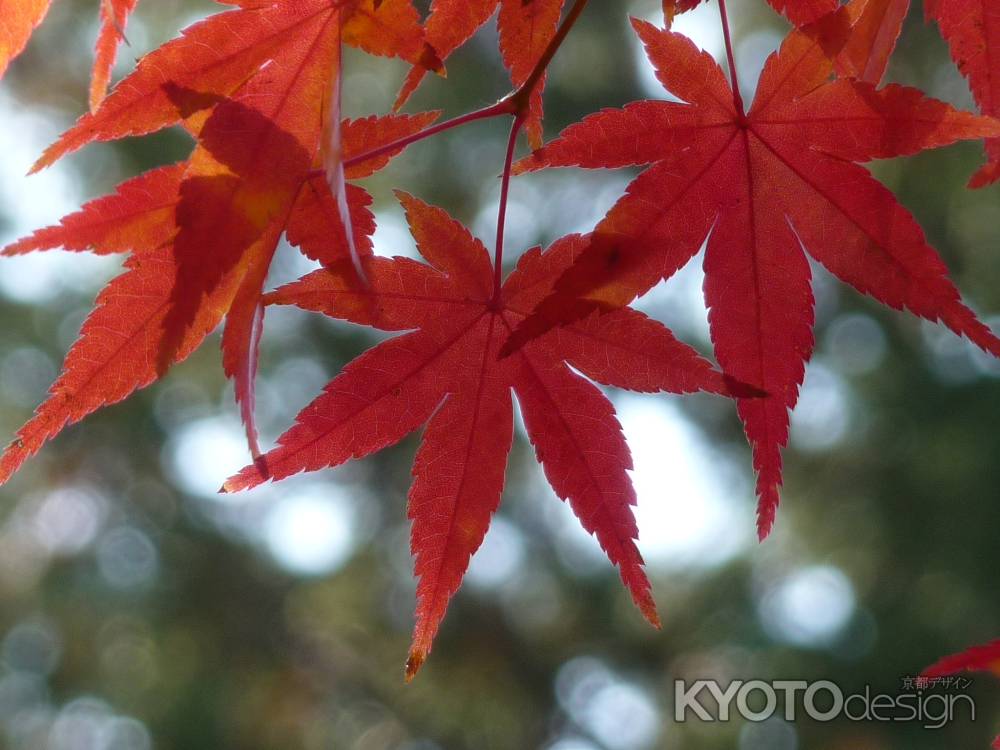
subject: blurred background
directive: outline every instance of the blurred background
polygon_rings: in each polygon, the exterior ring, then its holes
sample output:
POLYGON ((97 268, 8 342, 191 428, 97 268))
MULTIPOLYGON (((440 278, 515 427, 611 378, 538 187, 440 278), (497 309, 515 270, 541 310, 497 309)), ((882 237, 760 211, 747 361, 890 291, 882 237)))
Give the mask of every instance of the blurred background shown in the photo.
MULTIPOLYGON (((831 679, 848 692, 890 692, 939 656, 1000 635, 997 531, 1000 527, 1000 366, 945 330, 878 307, 815 268, 817 347, 793 421, 783 505, 773 537, 757 545, 749 451, 730 403, 711 397, 636 396, 611 392, 634 453, 640 539, 664 622, 661 633, 646 626, 597 546, 547 486, 520 429, 502 508, 449 613, 429 663, 409 687, 401 679, 415 603, 404 506, 417 436, 375 457, 238 496, 219 496, 215 490, 247 457, 231 389, 222 376, 216 337, 160 383, 66 431, 0 492, 0 746, 12 750, 321 750, 542 748, 546 750, 986 748, 1000 728, 1000 680, 978 677, 970 688, 980 714, 933 732, 915 724, 787 721, 673 722, 674 679, 831 679)), ((179 132, 89 148, 33 178, 23 176, 42 149, 83 111, 98 4, 92 0, 61 0, 0 87, 0 245, 48 224, 142 170, 185 158, 192 144, 179 132)), ((0 432, 5 443, 43 398, 101 285, 119 271, 120 259, 55 252, 0 262, 0 432)), ((967 144, 873 167, 921 222, 971 304, 1000 326, 1000 188, 968 193, 963 186, 982 156, 979 144, 967 144)), ((415 252, 390 188, 398 186, 451 210, 491 245, 507 124, 485 121, 417 145, 365 186, 375 195, 380 254, 415 252)), ((547 134, 597 109, 662 94, 627 24, 627 12, 660 22, 658 0, 593 2, 550 68, 547 134)), ((268 443, 345 363, 375 341, 371 332, 290 309, 271 309, 264 341, 258 410, 268 443)), ((564 171, 517 178, 513 187, 508 239, 511 252, 594 226, 635 173, 564 171)), ((491 102, 507 91, 492 24, 449 61, 449 80, 428 80, 409 107, 458 114, 491 102)), ((968 109, 972 101, 935 29, 924 25, 917 2, 889 75, 968 109)), ((709 344, 698 260, 639 304, 707 353, 709 344)), ((118 74, 183 27, 219 8, 205 0, 146 0, 130 25, 118 74)), ((787 27, 759 0, 731 0, 745 96, 787 27)), ((406 66, 350 52, 345 103, 350 116, 388 111, 406 66)), ((720 59, 722 43, 714 2, 678 20, 677 27, 720 59)), ((278 254, 275 285, 309 271, 308 262, 286 247, 278 254)))

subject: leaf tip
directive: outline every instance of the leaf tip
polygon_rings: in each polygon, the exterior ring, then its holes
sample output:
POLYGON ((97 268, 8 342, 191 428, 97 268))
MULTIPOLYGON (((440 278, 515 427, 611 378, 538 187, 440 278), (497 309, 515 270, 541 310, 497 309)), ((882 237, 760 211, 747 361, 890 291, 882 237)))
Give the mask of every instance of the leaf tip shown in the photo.
POLYGON ((760 506, 758 511, 757 526, 758 543, 764 543, 773 529, 775 518, 775 511, 777 504, 777 498, 773 500, 761 497, 760 506))
POLYGON ((55 160, 48 156, 48 149, 33 163, 26 175, 28 177, 35 175, 48 167, 55 160))
POLYGON ((404 209, 409 205, 416 201, 415 197, 410 193, 404 190, 395 187, 392 192, 404 209))
POLYGON ((638 33, 640 33, 644 30, 656 29, 655 25, 643 19, 633 16, 629 16, 629 21, 634 30, 638 33))
POLYGON ((240 481, 241 475, 237 475, 226 480, 218 490, 218 494, 233 494, 240 491, 244 488, 242 482, 240 481))
POLYGON ((653 627, 658 630, 662 630, 662 621, 657 611, 654 603, 651 600, 642 606, 641 610, 644 617, 649 623, 653 627))
POLYGON ((406 683, 410 683, 414 679, 426 660, 426 652, 421 649, 414 649, 408 656, 405 667, 405 679, 406 683))
POLYGON ((511 172, 513 176, 519 176, 529 172, 537 171, 544 168, 546 165, 545 161, 547 157, 546 147, 543 144, 538 147, 535 147, 532 153, 516 161, 512 166, 511 172))
POLYGON ((1000 162, 990 162, 979 169, 970 179, 967 185, 968 189, 981 189, 992 185, 1000 180, 1000 162))
POLYGON ((0 486, 5 485, 10 479, 14 475, 29 456, 29 452, 25 448, 24 444, 21 438, 17 438, 7 446, 0 457, 0 486))
POLYGON ((219 495, 231 495, 246 489, 250 485, 243 479, 243 472, 242 472, 226 480, 219 489, 219 495))

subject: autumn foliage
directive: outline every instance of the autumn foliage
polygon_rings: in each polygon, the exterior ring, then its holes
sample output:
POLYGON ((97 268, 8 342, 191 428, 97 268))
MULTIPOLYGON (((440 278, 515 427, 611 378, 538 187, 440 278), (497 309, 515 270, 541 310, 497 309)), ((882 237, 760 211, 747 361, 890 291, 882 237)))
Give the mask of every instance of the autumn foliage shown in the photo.
MULTIPOLYGON (((557 0, 433 0, 425 18, 410 0, 218 0, 232 7, 195 24, 142 60, 105 96, 117 48, 136 0, 102 1, 89 111, 40 156, 35 171, 86 145, 183 126, 197 141, 189 160, 141 174, 61 221, 5 248, 6 256, 51 249, 125 255, 125 271, 103 289, 47 398, 0 458, 0 483, 67 426, 157 381, 222 325, 222 367, 233 382, 251 459, 222 489, 232 492, 371 455, 422 428, 409 504, 419 601, 407 675, 415 675, 501 499, 517 399, 535 453, 553 489, 601 544, 646 620, 659 624, 637 543, 630 454, 611 404, 593 382, 641 392, 708 392, 732 399, 753 451, 761 539, 773 527, 782 483, 782 451, 813 344, 814 305, 808 257, 880 303, 942 324, 1000 358, 1000 340, 962 300, 916 220, 862 164, 971 140, 985 141, 987 161, 969 183, 982 188, 1000 176, 1000 6, 978 0, 926 0, 925 15, 939 26, 980 110, 966 113, 906 86, 881 84, 910 0, 768 0, 793 26, 779 49, 768 58, 749 105, 742 100, 724 0, 718 0, 727 46, 726 68, 669 27, 674 16, 698 5, 700 0, 663 0, 664 27, 632 20, 658 80, 678 101, 648 100, 594 113, 545 143, 543 96, 548 66, 588 3, 557 0), (494 117, 511 123, 493 252, 442 209, 398 193, 423 261, 375 254, 372 197, 354 181, 370 176, 410 145, 451 128, 494 117), (288 305, 396 334, 345 366, 270 450, 261 450, 253 411, 258 352, 268 305, 288 305), (557 167, 607 168, 644 167, 593 231, 527 250, 504 279, 504 230, 510 181, 518 174, 557 167), (427 75, 445 75, 448 57, 494 16, 513 90, 490 106, 440 123, 436 112, 402 114, 402 108, 427 75), (717 367, 630 304, 689 262, 706 242, 704 291, 717 367), (342 46, 409 63, 393 112, 348 121, 341 116, 342 46), (318 264, 316 271, 275 291, 264 286, 281 237, 318 264), (515 159, 522 132, 531 152, 515 159)), ((0 74, 23 48, 47 11, 48 0, 0 0, 0 74)))

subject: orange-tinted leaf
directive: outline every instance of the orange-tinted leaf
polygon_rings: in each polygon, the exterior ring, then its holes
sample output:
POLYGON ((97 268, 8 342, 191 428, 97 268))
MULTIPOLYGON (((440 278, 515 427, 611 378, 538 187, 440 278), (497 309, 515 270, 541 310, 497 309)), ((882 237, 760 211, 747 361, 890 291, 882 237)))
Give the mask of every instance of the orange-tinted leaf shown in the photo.
MULTIPOLYGON (((376 54, 392 54, 414 62, 428 59, 418 16, 408 0, 351 0, 341 9, 326 0, 273 0, 267 3, 244 3, 242 8, 217 14, 186 29, 181 36, 142 58, 135 71, 119 83, 94 114, 86 114, 43 154, 34 169, 42 169, 64 155, 89 143, 151 133, 203 113, 256 76, 265 74, 271 61, 287 64, 288 59, 301 56, 304 40, 315 39, 320 30, 343 20, 343 41, 376 54)), ((321 79, 324 91, 329 91, 332 65, 323 70, 300 71, 302 75, 321 79)))
MULTIPOLYGON (((984 114, 1000 116, 1000 47, 1000 5, 989 0, 927 0, 924 5, 927 17, 936 21, 950 48, 952 58, 969 84, 976 102, 984 114)), ((986 141, 987 163, 971 178, 969 186, 975 188, 987 186, 1000 179, 1000 138, 994 138, 986 141)))
POLYGON ((175 218, 179 229, 175 241, 180 269, 171 312, 166 321, 168 346, 162 356, 170 357, 169 342, 182 340, 187 326, 195 318, 203 300, 235 267, 244 266, 244 281, 223 340, 223 361, 227 374, 236 378, 236 396, 241 404, 252 453, 258 453, 251 409, 256 358, 261 288, 279 238, 320 146, 323 110, 315 105, 327 96, 331 62, 340 45, 339 20, 335 13, 316 17, 285 49, 285 55, 268 65, 227 100, 216 106, 200 131, 198 145, 182 184, 175 218))
POLYGON ((18 431, 17 437, 0 458, 0 483, 6 482, 21 465, 67 425, 74 423, 100 408, 120 401, 159 378, 169 366, 186 358, 221 321, 235 292, 239 277, 233 274, 216 286, 211 297, 207 298, 181 340, 174 345, 171 360, 164 362, 160 356, 164 346, 164 321, 169 312, 178 273, 178 265, 173 247, 169 245, 155 250, 134 254, 126 263, 127 272, 112 281, 99 295, 96 308, 84 324, 79 338, 66 357, 62 373, 51 388, 49 397, 38 409, 34 417, 18 431))
MULTIPOLYGON (((254 119, 253 110, 239 101, 230 101, 215 110, 204 130, 207 147, 198 148, 191 162, 154 170, 121 185, 115 194, 92 201, 60 222, 6 248, 6 255, 60 247, 106 254, 133 251, 137 257, 169 255, 169 275, 163 269, 165 260, 143 268, 160 268, 155 291, 165 299, 138 333, 144 341, 123 347, 106 366, 125 385, 134 377, 136 385, 111 387, 98 378, 59 412, 51 398, 35 420, 25 426, 21 444, 31 449, 12 447, 1 462, 0 483, 49 438, 100 406, 126 397, 134 389, 148 384, 203 339, 207 321, 227 320, 223 343, 223 368, 234 381, 252 447, 256 430, 252 419, 253 385, 262 316, 261 289, 281 231, 309 257, 332 266, 348 257, 343 243, 335 241, 338 216, 324 178, 300 163, 305 151, 292 135, 254 119), (290 165, 297 176, 295 184, 271 183, 253 169, 282 169, 290 165), (215 129, 221 121, 244 131, 227 140, 226 128, 215 129), (289 201, 283 213, 274 209, 274 201, 289 201), (255 144, 239 138, 264 138, 255 144)), ((96 366, 101 363, 101 348, 132 334, 127 321, 108 323, 110 317, 125 314, 124 290, 148 281, 135 271, 112 282, 101 298, 117 302, 95 312, 80 344, 67 359, 67 371, 82 372, 78 357, 92 357, 96 366)), ((419 129, 435 115, 368 119, 357 127, 345 122, 349 148, 364 151, 419 129)), ((374 220, 368 208, 372 200, 363 189, 349 185, 347 193, 357 247, 370 255, 374 220)), ((388 157, 357 165, 358 175, 370 174, 388 162, 388 157)), ((140 260, 129 260, 130 267, 139 268, 140 260)))
POLYGON ((753 449, 758 478, 760 536, 766 536, 772 525, 781 483, 781 450, 788 437, 788 410, 794 407, 812 346, 813 301, 804 249, 841 279, 890 306, 941 322, 994 355, 1000 355, 1000 341, 961 301, 944 265, 911 215, 864 169, 851 162, 899 156, 961 140, 1000 134, 999 121, 962 112, 902 86, 877 87, 857 80, 830 81, 833 62, 850 35, 851 23, 845 8, 806 30, 793 32, 763 69, 752 109, 745 115, 738 110, 720 67, 684 37, 634 21, 662 84, 688 104, 642 102, 592 115, 519 164, 520 172, 550 166, 616 167, 651 163, 598 225, 588 246, 504 347, 505 354, 561 324, 622 307, 685 264, 707 239, 705 293, 712 337, 719 362, 727 374, 767 394, 767 398, 738 399, 738 409, 753 449))
MULTIPOLYGON (((223 362, 227 374, 234 378, 252 453, 258 452, 252 406, 257 347, 260 331, 262 286, 278 240, 323 148, 324 108, 316 105, 329 97, 331 80, 337 97, 341 33, 337 14, 321 15, 284 48, 284 55, 261 71, 229 99, 216 106, 198 135, 199 145, 183 183, 177 211, 178 234, 175 242, 184 272, 179 281, 174 308, 166 323, 178 341, 207 293, 239 263, 246 267, 246 276, 223 336, 223 362)), ((361 256, 371 253, 367 238, 356 244, 342 161, 337 157, 337 195, 326 190, 322 207, 329 212, 321 224, 334 230, 337 252, 344 250, 357 266, 361 256)), ((352 126, 350 147, 361 146, 359 135, 368 149, 381 145, 379 140, 417 129, 429 118, 422 116, 367 120, 362 126, 352 126)), ((389 160, 389 154, 357 171, 369 174, 389 160)), ((343 148, 337 131, 337 150, 343 148)))
POLYGON ((346 262, 315 272, 266 296, 269 304, 289 304, 389 331, 413 331, 380 344, 349 364, 299 416, 274 449, 226 483, 226 491, 236 491, 301 472, 335 466, 392 445, 420 426, 428 425, 415 463, 409 513, 413 522, 412 547, 419 579, 416 626, 406 673, 412 677, 429 653, 435 633, 499 502, 512 434, 511 390, 517 395, 530 439, 555 493, 568 501, 586 529, 593 533, 619 571, 635 601, 649 621, 658 622, 635 539, 637 532, 631 510, 636 498, 628 474, 632 462, 611 405, 593 385, 569 368, 570 364, 588 377, 614 386, 643 390, 728 392, 727 383, 693 350, 675 339, 662 325, 626 308, 598 320, 587 319, 528 344, 514 356, 499 360, 497 351, 515 326, 589 242, 576 234, 558 241, 546 252, 528 251, 494 301, 492 264, 483 245, 442 211, 401 194, 414 237, 426 264, 402 258, 366 258, 367 285, 360 285, 346 262))
MULTIPOLYGON (((182 181, 175 212, 177 231, 174 245, 179 267, 171 310, 164 320, 165 344, 159 359, 168 363, 214 288, 238 268, 244 276, 222 341, 225 372, 235 378, 252 453, 258 453, 252 414, 253 384, 262 310, 260 295, 277 242, 324 146, 329 161, 329 144, 323 143, 324 119, 340 110, 317 105, 339 95, 341 41, 377 54, 390 54, 431 65, 416 12, 409 0, 348 0, 344 3, 278 1, 240 4, 240 10, 220 14, 192 27, 185 36, 150 54, 95 114, 86 116, 37 165, 90 141, 148 132, 184 119, 199 143, 182 181)), ((342 243, 357 263, 360 256, 350 224, 352 217, 342 170, 340 132, 336 129, 337 190, 334 201, 342 243)), ((425 115, 411 118, 395 118, 384 126, 373 119, 368 125, 366 149, 379 146, 378 140, 427 121, 425 115)), ((373 172, 393 155, 388 154, 361 169, 373 172)))
POLYGON ((147 172, 120 185, 115 194, 89 202, 79 211, 63 218, 59 225, 42 229, 4 249, 3 255, 19 255, 34 251, 60 248, 73 251, 91 251, 97 254, 122 253, 137 249, 158 247, 169 241, 176 233, 174 213, 186 164, 178 164, 147 172))
POLYGON ((36 26, 40 24, 48 10, 51 0, 0 0, 0 77, 2 77, 10 63, 26 46, 36 26))

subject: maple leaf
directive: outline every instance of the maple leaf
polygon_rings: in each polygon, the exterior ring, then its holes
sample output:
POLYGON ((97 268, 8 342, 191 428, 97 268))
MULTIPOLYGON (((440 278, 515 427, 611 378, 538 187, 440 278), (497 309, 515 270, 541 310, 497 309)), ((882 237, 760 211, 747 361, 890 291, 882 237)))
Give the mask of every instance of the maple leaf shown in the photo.
POLYGON ((556 494, 567 501, 588 532, 596 535, 647 620, 659 623, 635 540, 637 532, 631 508, 636 498, 628 473, 632 462, 612 406, 597 388, 566 365, 601 383, 641 391, 728 393, 734 385, 660 324, 629 308, 598 318, 589 318, 530 343, 515 355, 499 361, 496 354, 508 334, 586 244, 586 238, 575 234, 558 241, 548 251, 528 250, 498 294, 494 292, 494 271, 485 247, 443 211, 400 192, 399 196, 425 264, 404 258, 366 258, 368 286, 361 285, 347 265, 319 270, 267 296, 269 304, 289 304, 386 331, 413 331, 381 343, 352 362, 296 418, 296 424, 279 439, 278 446, 225 484, 224 491, 238 491, 300 472, 335 466, 391 446, 426 423, 408 502, 418 585, 416 623, 407 672, 411 678, 425 659, 451 596, 455 593, 499 503, 513 431, 511 389, 518 398, 530 440, 556 494))
MULTIPOLYGON (((555 34, 565 0, 433 0, 426 26, 426 39, 441 60, 445 59, 476 33, 492 16, 499 6, 497 23, 501 55, 514 86, 518 87, 525 83, 555 34)), ((544 80, 532 90, 529 106, 529 114, 525 126, 532 149, 540 146, 542 138, 542 95, 544 80)), ((419 85, 427 71, 426 66, 418 65, 412 68, 397 98, 395 109, 402 107, 419 85)))
MULTIPOLYGON (((337 129, 334 143, 323 142, 331 116, 339 120, 340 44, 348 43, 375 54, 394 55, 432 67, 437 65, 435 54, 424 41, 418 15, 409 0, 307 0, 241 0, 237 10, 217 14, 187 29, 181 37, 147 55, 95 113, 85 115, 34 165, 36 170, 88 142, 147 133, 182 121, 199 141, 182 181, 175 216, 179 231, 173 243, 178 275, 170 311, 162 322, 166 335, 160 353, 160 370, 170 362, 203 305, 232 270, 241 266, 243 283, 231 301, 223 343, 223 370, 234 379, 251 453, 259 454, 253 410, 257 347, 263 311, 259 296, 277 245, 301 189, 322 162, 337 179, 331 182, 342 235, 355 262, 360 252, 354 245, 342 166, 343 134, 337 129)), ((423 114, 407 121, 418 129, 428 123, 423 114)))
MULTIPOLYGON (((254 438, 253 387, 263 312, 259 296, 269 262, 281 233, 309 258, 333 266, 350 256, 335 199, 322 176, 312 173, 301 183, 286 216, 269 224, 237 261, 217 269, 211 284, 205 284, 201 269, 191 252, 180 245, 183 235, 175 217, 184 205, 184 192, 190 184, 190 162, 156 169, 122 184, 114 194, 91 202, 56 226, 43 229, 7 247, 2 254, 15 255, 55 248, 104 254, 133 252, 126 264, 128 272, 111 281, 102 292, 48 397, 0 459, 0 483, 4 482, 31 456, 65 427, 157 380, 174 364, 186 358, 223 319, 227 320, 223 340, 223 368, 235 381, 251 442, 254 438), (175 325, 178 303, 183 307, 186 324, 179 328, 175 325)), ((418 130, 437 115, 371 117, 343 123, 344 143, 348 157, 418 130)), ((363 189, 350 185, 347 194, 355 245, 365 255, 371 254, 374 218, 368 209, 372 199, 363 189)), ((386 165, 399 148, 345 170, 351 180, 369 176, 386 165)), ((199 193, 209 199, 211 189, 199 193)))
MULTIPOLYGON (((1000 4, 986 0, 926 0, 925 11, 927 17, 937 22, 943 36, 949 45, 951 56, 969 83, 976 102, 984 114, 1000 116, 1000 27, 1000 4)), ((1000 137, 986 142, 987 163, 970 179, 969 186, 973 188, 984 187, 1000 180, 1000 137)))
POLYGON ((929 245, 915 219, 857 162, 909 154, 961 140, 1000 134, 1000 122, 956 110, 913 89, 894 84, 878 90, 873 84, 849 79, 830 81, 834 58, 849 37, 850 20, 844 8, 808 31, 793 31, 764 67, 753 106, 746 115, 717 63, 683 36, 633 20, 661 83, 686 103, 643 101, 590 116, 517 165, 520 172, 559 165, 604 168, 650 164, 596 228, 588 248, 557 282, 555 289, 507 343, 505 353, 554 326, 599 310, 621 308, 687 263, 708 236, 704 289, 716 355, 725 372, 768 393, 768 398, 738 401, 738 410, 753 449, 759 499, 759 534, 764 538, 772 526, 781 484, 781 450, 788 438, 788 410, 794 407, 813 344, 813 301, 805 250, 837 277, 887 305, 941 322, 994 355, 1000 355, 1000 341, 961 301, 940 257, 929 245))
MULTIPOLYGON (((921 677, 930 678, 953 675, 960 672, 977 671, 988 671, 1000 676, 1000 639, 984 645, 975 646, 958 653, 943 658, 923 671, 921 677)), ((994 741, 992 747, 996 750, 1000 750, 1000 735, 994 741)))

